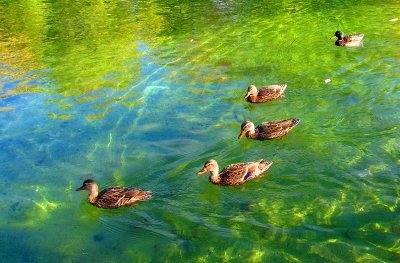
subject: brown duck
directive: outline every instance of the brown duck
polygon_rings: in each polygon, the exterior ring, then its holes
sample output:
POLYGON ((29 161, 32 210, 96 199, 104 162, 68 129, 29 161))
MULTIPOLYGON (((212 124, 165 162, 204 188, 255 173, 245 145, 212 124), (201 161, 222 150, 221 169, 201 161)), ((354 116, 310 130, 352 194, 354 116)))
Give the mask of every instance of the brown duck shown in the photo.
POLYGON ((89 179, 84 181, 82 186, 76 189, 76 191, 87 190, 89 191, 88 199, 91 204, 101 208, 118 208, 124 206, 129 206, 134 205, 135 202, 141 200, 147 200, 151 198, 152 192, 148 191, 144 191, 140 189, 136 188, 127 187, 119 186, 113 186, 105 189, 98 193, 98 184, 93 180, 89 179))
POLYGON ((364 34, 354 34, 344 35, 342 31, 336 31, 334 35, 334 37, 337 37, 337 39, 335 43, 335 45, 340 46, 351 46, 355 47, 360 46, 362 40, 364 36, 364 34))
POLYGON ((244 96, 249 102, 256 103, 264 102, 268 101, 273 100, 282 96, 287 86, 287 84, 282 84, 280 85, 271 85, 263 87, 257 87, 253 85, 251 85, 248 87, 246 95, 244 96))
POLYGON ((267 122, 262 123, 256 127, 252 122, 248 121, 243 122, 241 126, 241 130, 240 134, 238 138, 241 139, 245 134, 247 138, 258 140, 270 140, 275 138, 284 136, 301 121, 298 119, 287 119, 285 120, 275 120, 267 122))
POLYGON ((197 173, 198 175, 202 174, 206 172, 210 172, 210 176, 209 179, 211 183, 220 185, 225 186, 229 186, 240 185, 245 183, 260 176, 264 172, 269 169, 269 167, 274 163, 271 161, 263 161, 262 159, 256 162, 252 162, 238 163, 229 165, 224 168, 219 173, 219 168, 218 163, 214 160, 209 160, 205 163, 203 168, 197 173))

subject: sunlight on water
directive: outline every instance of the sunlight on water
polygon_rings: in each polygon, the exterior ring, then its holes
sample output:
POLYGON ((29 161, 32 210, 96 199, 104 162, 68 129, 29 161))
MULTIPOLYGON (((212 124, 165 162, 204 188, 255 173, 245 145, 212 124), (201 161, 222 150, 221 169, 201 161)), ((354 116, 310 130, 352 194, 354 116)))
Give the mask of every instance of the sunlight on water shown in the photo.
POLYGON ((399 134, 400 84, 399 30, 400 5, 395 1, 376 2, 372 1, 273 1, 241 1, 178 2, 153 0, 149 1, 90 1, 71 4, 42 1, 6 2, 0 4, 0 176, 0 254, 4 262, 120 261, 159 262, 186 259, 196 262, 394 262, 400 260, 399 186, 400 150, 399 134), (115 210, 98 209, 87 202, 86 194, 73 191, 89 178, 96 180, 101 189, 114 185, 134 186, 153 191, 153 198, 134 207, 115 210), (217 160, 221 168, 231 163, 262 159, 275 162, 263 177, 237 187, 222 187, 209 184, 208 175, 197 176, 196 172, 210 159, 217 160), (283 140, 253 141, 245 138, 237 140, 244 119, 256 123, 283 118, 298 118, 302 121, 283 140), (284 97, 264 104, 249 104, 243 98, 249 84, 264 85, 276 83, 288 83, 284 97), (336 47, 331 37, 338 28, 346 33, 365 33, 364 45, 359 48, 336 47))

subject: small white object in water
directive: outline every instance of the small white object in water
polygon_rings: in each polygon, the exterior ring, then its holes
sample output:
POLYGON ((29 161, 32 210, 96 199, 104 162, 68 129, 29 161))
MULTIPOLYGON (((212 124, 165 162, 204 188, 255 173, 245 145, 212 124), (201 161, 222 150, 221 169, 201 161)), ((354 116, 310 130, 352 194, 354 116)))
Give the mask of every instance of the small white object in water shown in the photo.
POLYGON ((330 83, 331 81, 331 79, 327 78, 329 79, 325 79, 325 83, 330 83))
POLYGON ((397 17, 395 18, 394 18, 388 21, 392 22, 395 22, 399 20, 397 17))

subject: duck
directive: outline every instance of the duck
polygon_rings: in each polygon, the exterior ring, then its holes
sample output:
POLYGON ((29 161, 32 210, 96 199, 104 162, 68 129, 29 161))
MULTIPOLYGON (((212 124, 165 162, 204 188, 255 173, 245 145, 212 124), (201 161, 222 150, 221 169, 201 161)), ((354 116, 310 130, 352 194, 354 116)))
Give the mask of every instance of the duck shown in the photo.
POLYGON ((341 31, 336 31, 333 37, 337 37, 337 39, 335 43, 336 46, 350 46, 355 47, 360 46, 361 42, 364 37, 364 34, 355 34, 343 35, 345 34, 341 31))
POLYGON ((251 85, 248 87, 246 95, 244 97, 248 102, 255 103, 259 103, 268 101, 276 99, 283 96, 283 94, 287 86, 287 84, 279 84, 275 85, 271 85, 262 87, 256 87, 255 85, 251 85))
POLYGON ((149 200, 152 196, 152 191, 143 191, 142 189, 129 187, 117 186, 112 186, 107 188, 103 190, 99 193, 97 184, 93 179, 88 179, 83 182, 82 186, 76 189, 76 191, 88 190, 89 192, 88 199, 91 204, 98 207, 103 208, 118 208, 124 206, 130 206, 134 205, 136 201, 143 200, 149 200))
POLYGON ((211 159, 205 162, 204 166, 201 170, 196 173, 199 175, 210 171, 209 181, 214 184, 224 186, 231 186, 240 185, 258 177, 267 170, 268 170, 273 163, 272 161, 265 161, 261 159, 255 162, 248 162, 231 164, 223 168, 221 172, 219 172, 219 167, 216 161, 211 159))
POLYGON ((270 140, 276 138, 285 136, 291 130, 301 121, 298 119, 287 119, 283 120, 274 120, 267 122, 263 122, 256 127, 251 121, 246 121, 242 123, 241 127, 241 131, 238 137, 240 140, 245 134, 247 138, 252 139, 264 141, 265 140, 270 140))

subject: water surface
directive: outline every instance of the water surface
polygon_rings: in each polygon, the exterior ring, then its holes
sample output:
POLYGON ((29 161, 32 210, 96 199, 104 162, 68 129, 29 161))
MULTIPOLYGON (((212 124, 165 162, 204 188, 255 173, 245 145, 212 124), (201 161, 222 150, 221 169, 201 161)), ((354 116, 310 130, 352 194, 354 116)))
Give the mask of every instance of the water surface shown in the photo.
POLYGON ((89 1, 75 3, 44 1, 0 1, 0 220, 0 255, 4 262, 119 262, 123 261, 152 262, 175 261, 180 258, 197 262, 225 261, 264 262, 387 262, 400 260, 399 186, 400 150, 399 134, 400 80, 400 5, 398 1, 192 1, 89 1), (86 202, 86 194, 73 192, 87 178, 96 179, 102 188, 113 185, 135 186, 154 191, 153 199, 131 208, 112 210, 97 209, 86 202), (275 161, 265 177, 233 188, 211 185, 206 177, 194 175, 208 159, 216 159, 221 167, 236 162, 257 160, 261 158, 275 161), (237 139, 241 123, 246 119, 257 122, 294 117, 302 121, 285 139, 262 142, 237 139), (286 97, 264 104, 250 105, 242 97, 248 84, 263 85, 288 82, 286 97), (346 33, 365 33, 364 46, 359 48, 337 48, 331 36, 338 28, 346 33))

